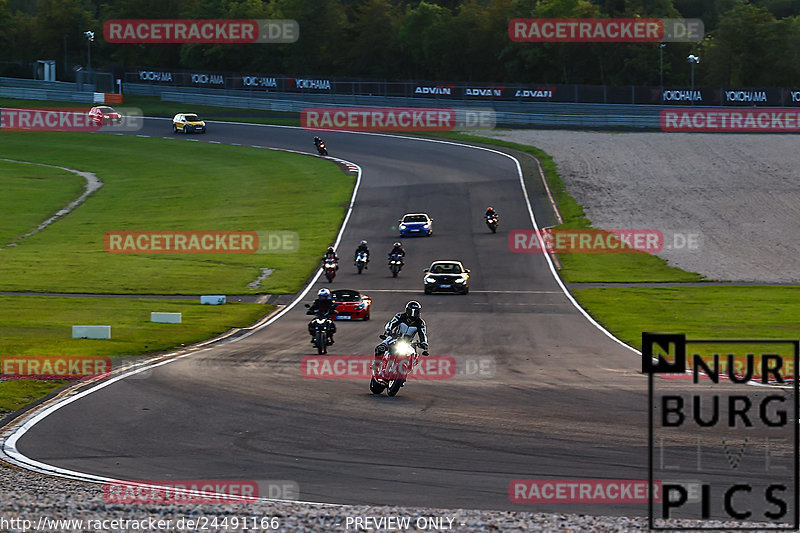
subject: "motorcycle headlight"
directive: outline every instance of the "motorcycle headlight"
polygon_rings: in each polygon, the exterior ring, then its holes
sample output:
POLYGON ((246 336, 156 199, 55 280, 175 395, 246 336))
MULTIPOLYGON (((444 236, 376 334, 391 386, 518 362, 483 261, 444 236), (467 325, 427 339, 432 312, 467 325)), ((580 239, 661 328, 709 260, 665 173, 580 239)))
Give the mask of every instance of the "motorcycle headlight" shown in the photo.
POLYGON ((411 345, 407 342, 403 341, 399 341, 395 348, 396 352, 400 355, 411 355, 414 351, 411 345))
POLYGON ((429 283, 430 284, 435 283, 436 280, 434 278, 430 277, 426 277, 424 280, 425 283, 429 283))

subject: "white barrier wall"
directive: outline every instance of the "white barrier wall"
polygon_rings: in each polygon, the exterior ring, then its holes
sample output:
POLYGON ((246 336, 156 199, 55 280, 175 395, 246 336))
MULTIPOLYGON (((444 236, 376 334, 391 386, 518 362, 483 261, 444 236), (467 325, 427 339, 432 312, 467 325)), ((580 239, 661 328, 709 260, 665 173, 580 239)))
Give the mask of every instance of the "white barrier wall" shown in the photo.
POLYGON ((151 321, 161 323, 182 323, 182 313, 160 312, 151 312, 151 321))
POLYGON ((72 326, 72 338, 104 339, 111 339, 111 326, 72 326))
POLYGON ((218 305, 222 304, 226 304, 226 295, 205 295, 201 297, 201 304, 218 305))

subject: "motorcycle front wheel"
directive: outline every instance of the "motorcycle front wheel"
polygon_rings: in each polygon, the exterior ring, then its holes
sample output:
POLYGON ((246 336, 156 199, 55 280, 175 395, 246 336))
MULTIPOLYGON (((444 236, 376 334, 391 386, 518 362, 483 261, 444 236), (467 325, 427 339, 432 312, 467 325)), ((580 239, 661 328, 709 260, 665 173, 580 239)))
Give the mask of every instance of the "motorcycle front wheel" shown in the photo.
POLYGON ((315 344, 317 348, 319 356, 327 353, 327 338, 325 332, 318 332, 315 337, 315 344))
POLYGON ((379 383, 373 377, 370 381, 370 390, 372 393, 377 395, 382 393, 386 387, 383 385, 379 383))

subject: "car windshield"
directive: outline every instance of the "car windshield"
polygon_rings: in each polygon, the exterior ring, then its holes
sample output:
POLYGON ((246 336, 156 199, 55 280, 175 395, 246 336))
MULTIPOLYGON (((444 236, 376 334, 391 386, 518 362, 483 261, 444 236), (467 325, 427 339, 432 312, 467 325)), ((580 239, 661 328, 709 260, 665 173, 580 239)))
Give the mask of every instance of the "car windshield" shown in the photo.
POLYGON ((108 114, 115 113, 114 109, 113 109, 109 107, 99 107, 98 110, 103 113, 108 114))
POLYGON ((333 296, 333 300, 341 302, 361 302, 361 297, 359 293, 352 291, 345 291, 341 290, 339 291, 333 291, 332 296, 333 296))
POLYGON ((435 264, 431 269, 431 273, 436 274, 458 274, 462 273, 462 268, 457 264, 451 263, 435 264))
POLYGON ((201 120, 197 115, 186 115, 184 116, 186 121, 195 122, 197 122, 201 120))
POLYGON ((423 223, 428 222, 428 218, 424 215, 406 215, 403 220, 406 223, 423 223))

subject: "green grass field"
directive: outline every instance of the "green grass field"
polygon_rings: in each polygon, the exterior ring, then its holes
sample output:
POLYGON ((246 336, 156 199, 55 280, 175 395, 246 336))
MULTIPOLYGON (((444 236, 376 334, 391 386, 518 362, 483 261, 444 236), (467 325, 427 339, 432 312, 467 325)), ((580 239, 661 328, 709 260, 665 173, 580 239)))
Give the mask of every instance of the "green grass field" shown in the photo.
MULTIPOLYGON (((39 132, 2 133, 0 157, 53 164, 96 173, 105 184, 74 212, 15 247, 4 249, 0 270, 0 291, 185 294, 212 293, 232 294, 296 292, 315 269, 322 252, 335 238, 352 192, 354 178, 344 174, 335 164, 320 159, 267 150, 194 142, 85 133, 39 132), (299 235, 299 250, 292 253, 143 255, 111 254, 104 250, 104 234, 120 230, 213 230, 292 231, 299 235), (275 270, 258 288, 249 289, 247 285, 259 276, 261 267, 275 270)), ((4 227, 31 227, 30 213, 13 208, 2 213, 4 227)), ((65 198, 60 190, 43 189, 39 196, 48 207, 65 198)), ((16 181, 20 179, 7 167, 0 167, 1 183, 16 181)), ((40 218, 50 208, 39 208, 40 218)))
POLYGON ((708 286, 704 287, 623 288, 576 289, 572 291, 585 309, 611 332, 630 345, 641 348, 641 332, 685 333, 688 338, 729 339, 797 339, 800 335, 800 287, 740 286, 708 286))
MULTIPOLYGON (((36 132, 1 132, 0 157, 42 163, 96 173, 105 184, 74 211, 31 237, 19 239, 83 192, 84 179, 74 174, 45 166, 0 162, 0 246, 16 241, 16 246, 0 248, 0 290, 11 291, 152 294, 231 294, 297 291, 317 267, 320 255, 335 238, 351 197, 354 180, 332 163, 316 158, 254 148, 86 133, 36 132), (300 247, 294 253, 146 255, 109 254, 104 248, 104 233, 117 230, 232 230, 297 232, 300 247), (246 288, 266 267, 274 271, 258 288, 246 288)), ((162 352, 215 336, 231 328, 249 326, 271 310, 272 306, 241 303, 202 307, 197 300, 114 299, 15 295, 0 297, 0 359, 6 355, 103 355, 118 357, 162 352), (112 325, 112 340, 71 339, 71 325, 102 324, 112 325), (151 311, 182 312, 183 324, 156 324, 149 321, 151 311)), ((67 381, 19 380, 0 381, 0 416, 40 398, 67 381)))
MULTIPOLYGON (((35 355, 95 355, 111 357, 113 366, 118 358, 166 351, 181 345, 188 345, 213 337, 230 329, 250 326, 275 306, 250 303, 229 303, 221 306, 201 305, 198 300, 175 300, 57 297, 22 295, 0 295, 0 369, 4 356, 35 355), (111 324, 111 340, 71 339, 71 325, 111 324), (150 311, 182 313, 182 324, 150 323, 150 311)), ((66 380, 44 380, 15 379, 0 382, 0 417, 29 403, 68 383, 66 380)))
POLYGON ((234 328, 249 326, 275 307, 261 304, 233 302, 223 305, 201 305, 199 300, 74 297, 59 297, 24 295, 0 295, 0 359, 5 355, 100 355, 113 357, 139 355, 143 353, 165 351, 178 345, 195 343, 234 328), (109 340, 71 339, 71 325, 112 325, 112 334, 109 340), (150 323, 150 311, 157 312, 182 312, 182 324, 150 323))
POLYGON ((42 222, 70 203, 82 193, 85 182, 82 178, 70 172, 44 166, 0 161, 0 225, 0 248, 13 243, 23 235, 33 230, 42 222))

